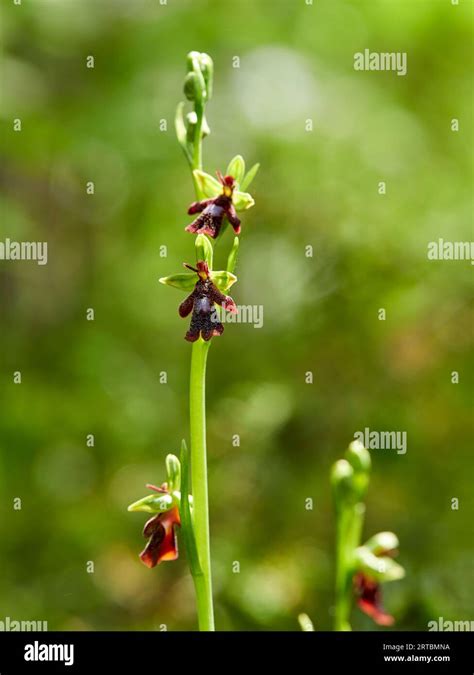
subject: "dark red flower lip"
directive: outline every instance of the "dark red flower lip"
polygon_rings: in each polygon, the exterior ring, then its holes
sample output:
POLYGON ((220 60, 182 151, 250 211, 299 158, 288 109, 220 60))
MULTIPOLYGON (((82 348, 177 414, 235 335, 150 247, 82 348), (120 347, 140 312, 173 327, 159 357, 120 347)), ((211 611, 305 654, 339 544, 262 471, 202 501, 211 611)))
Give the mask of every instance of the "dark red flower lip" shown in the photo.
POLYGON ((190 327, 185 336, 186 341, 194 342, 201 337, 205 341, 209 341, 212 337, 222 335, 224 327, 217 314, 215 304, 232 313, 237 313, 237 308, 232 298, 223 294, 212 281, 207 263, 203 261, 199 261, 196 268, 187 266, 196 272, 199 278, 192 293, 179 305, 179 313, 182 318, 186 317, 192 312, 190 327))
POLYGON ((357 602, 359 608, 379 625, 384 626, 391 626, 395 622, 394 617, 387 613, 384 609, 382 603, 382 595, 380 583, 359 572, 354 576, 354 585, 355 591, 358 597, 357 602))
POLYGON ((188 207, 188 215, 199 214, 196 219, 185 228, 186 232, 206 234, 212 238, 217 238, 220 232, 225 217, 232 226, 236 234, 240 233, 241 228, 239 219, 232 201, 233 192, 235 185, 235 179, 231 176, 223 176, 220 172, 216 172, 219 180, 223 187, 222 193, 213 198, 203 200, 194 202, 188 207))
POLYGON ((176 506, 167 511, 156 515, 147 521, 144 527, 143 533, 145 537, 149 538, 148 543, 140 555, 141 560, 147 567, 152 568, 164 561, 171 561, 178 558, 178 548, 176 528, 180 526, 180 519, 178 507, 176 506))

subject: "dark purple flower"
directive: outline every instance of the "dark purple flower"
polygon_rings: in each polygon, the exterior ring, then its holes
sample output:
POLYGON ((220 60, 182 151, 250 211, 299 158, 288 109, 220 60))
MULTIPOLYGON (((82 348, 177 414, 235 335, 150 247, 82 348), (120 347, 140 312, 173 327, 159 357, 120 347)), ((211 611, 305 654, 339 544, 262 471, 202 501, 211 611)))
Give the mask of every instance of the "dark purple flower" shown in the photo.
POLYGON ((192 312, 190 328, 186 334, 185 339, 191 342, 198 340, 200 336, 206 341, 223 333, 224 327, 220 321, 214 304, 221 306, 226 310, 236 314, 237 308, 232 298, 221 293, 211 279, 207 262, 201 261, 197 263, 197 269, 187 265, 186 266, 197 273, 199 278, 192 293, 179 305, 179 315, 184 318, 192 312))
POLYGON ((357 603, 360 609, 374 620, 378 625, 389 626, 394 623, 394 618, 385 611, 382 604, 381 584, 360 571, 354 577, 354 587, 357 598, 357 603))
POLYGON ((232 226, 236 234, 239 234, 241 229, 240 224, 232 198, 235 185, 235 179, 231 176, 227 176, 223 177, 221 173, 217 171, 217 175, 222 186, 222 193, 215 197, 201 201, 193 202, 188 209, 188 214, 200 214, 194 221, 185 228, 188 232, 205 234, 215 239, 219 234, 225 216, 232 226))

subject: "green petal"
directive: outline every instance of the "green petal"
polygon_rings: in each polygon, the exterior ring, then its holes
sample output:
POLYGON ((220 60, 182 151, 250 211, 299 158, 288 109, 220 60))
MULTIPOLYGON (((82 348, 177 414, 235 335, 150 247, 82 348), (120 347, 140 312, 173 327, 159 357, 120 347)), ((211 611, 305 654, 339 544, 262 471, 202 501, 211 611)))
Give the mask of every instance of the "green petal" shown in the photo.
POLYGON ((211 278, 213 282, 218 288, 221 292, 225 292, 237 281, 237 277, 233 274, 227 271, 216 271, 211 273, 211 278))
POLYGON ((135 502, 128 506, 128 511, 137 512, 144 512, 152 514, 167 512, 173 505, 174 501, 172 495, 168 494, 158 495, 160 494, 151 494, 135 502))
POLYGON ((197 183, 200 189, 204 194, 207 198, 213 198, 217 196, 222 193, 222 185, 214 178, 210 175, 200 170, 196 169, 193 172, 197 183))
POLYGON ((167 277, 163 277, 159 279, 160 283, 167 285, 186 291, 192 291, 194 288, 197 280, 196 273, 186 273, 184 272, 173 275, 167 277))
POLYGON ((228 166, 226 171, 226 175, 231 175, 240 186, 245 173, 245 161, 241 155, 236 155, 230 162, 228 166))
POLYGON ((195 240, 196 256, 196 262, 203 261, 207 263, 210 270, 212 270, 213 262, 213 247, 210 241, 206 235, 202 234, 198 234, 195 240))
POLYGON ((235 237, 232 248, 229 254, 227 264, 227 272, 233 273, 236 266, 239 247, 240 242, 239 237, 235 237))
POLYGON ((240 185, 241 189, 244 191, 248 188, 255 177, 259 169, 260 165, 259 163, 256 163, 247 173, 243 179, 240 185))
POLYGON ((235 207, 237 211, 241 211, 250 208, 255 204, 254 200, 250 194, 245 192, 238 191, 234 191, 232 200, 235 207))

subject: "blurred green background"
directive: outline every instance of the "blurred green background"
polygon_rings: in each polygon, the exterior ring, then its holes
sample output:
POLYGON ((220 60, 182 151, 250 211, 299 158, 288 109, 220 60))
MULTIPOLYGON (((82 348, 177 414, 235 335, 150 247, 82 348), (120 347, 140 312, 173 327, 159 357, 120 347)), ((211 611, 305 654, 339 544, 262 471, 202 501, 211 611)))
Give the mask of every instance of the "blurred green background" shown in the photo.
MULTIPOLYGON (((183 231, 193 191, 188 168, 173 132, 174 111, 181 95, 187 51, 207 51, 215 61, 215 93, 207 112, 212 134, 204 144, 204 166, 211 174, 238 153, 262 168, 251 189, 257 205, 244 215, 235 302, 264 305, 264 328, 235 324, 212 343, 208 373, 208 433, 212 544, 217 626, 226 630, 298 630, 297 613, 306 610, 319 630, 332 627, 334 519, 328 473, 359 428, 407 431, 409 451, 374 450, 365 536, 388 529, 398 533, 407 579, 385 586, 386 606, 397 618, 395 629, 426 629, 430 619, 473 619, 472 538, 472 311, 469 261, 428 261, 426 253, 430 240, 471 240, 472 2, 443 0, 391 1, 219 0, 40 0, 3 6, 2 215, 0 238, 49 242, 49 264, 0 262, 1 309, 0 618, 48 620, 49 629, 195 629, 196 621, 192 583, 183 558, 150 571, 139 562, 145 514, 127 514, 126 505, 147 493, 143 484, 164 480, 164 459, 188 435, 187 396, 190 345, 183 340, 187 325, 176 313, 183 294, 158 284, 158 277, 180 271, 182 261, 194 261, 193 237, 183 231), (353 55, 364 50, 408 52, 408 73, 353 71, 353 55), (378 195, 378 181, 386 181, 387 195, 378 195), (93 197, 84 188, 90 179, 96 184, 93 197), (85 68, 88 55, 94 55, 95 69, 85 68), (22 132, 12 131, 15 118, 22 120, 22 132), (460 131, 451 131, 451 119, 460 119, 460 131), (13 384, 13 372, 22 372, 22 384, 13 384), (86 435, 95 435, 95 447, 86 447, 86 435), (95 309, 95 321, 86 321, 87 308, 95 309), (313 371, 314 384, 305 384, 305 372, 313 371), (22 510, 12 509, 15 497, 22 498, 22 510), (313 498, 314 510, 305 510, 305 499, 313 498), (378 320, 378 308, 386 309, 386 321, 378 320), (451 372, 459 372, 459 384, 451 384, 451 372), (232 435, 240 435, 240 447, 232 447, 232 435), (459 498, 459 510, 451 510, 451 498, 459 498)), ((373 623, 355 609, 353 628, 372 631, 373 623)), ((222 264, 232 240, 228 231, 216 254, 222 264)))

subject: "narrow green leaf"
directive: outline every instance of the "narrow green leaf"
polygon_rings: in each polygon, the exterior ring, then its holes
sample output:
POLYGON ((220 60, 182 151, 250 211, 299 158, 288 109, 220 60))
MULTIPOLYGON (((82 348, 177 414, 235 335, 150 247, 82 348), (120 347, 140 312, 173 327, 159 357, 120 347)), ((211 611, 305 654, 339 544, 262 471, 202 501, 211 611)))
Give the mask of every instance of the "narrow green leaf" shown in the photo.
POLYGON ((214 178, 210 175, 200 170, 197 169, 193 171, 194 176, 199 187, 206 197, 213 198, 217 196, 222 193, 222 185, 214 178))
POLYGON ((241 155, 236 155, 230 162, 228 166, 226 171, 226 175, 233 176, 236 182, 240 185, 244 177, 245 171, 245 161, 241 155))
POLYGON ((162 277, 159 279, 160 283, 177 288, 181 290, 187 291, 191 291, 194 289, 197 279, 196 274, 183 272, 184 273, 180 273, 166 277, 162 277))
POLYGON ((251 183, 254 179, 259 169, 260 165, 259 163, 256 163, 247 173, 243 179, 240 185, 241 190, 244 191, 249 187, 251 183))

